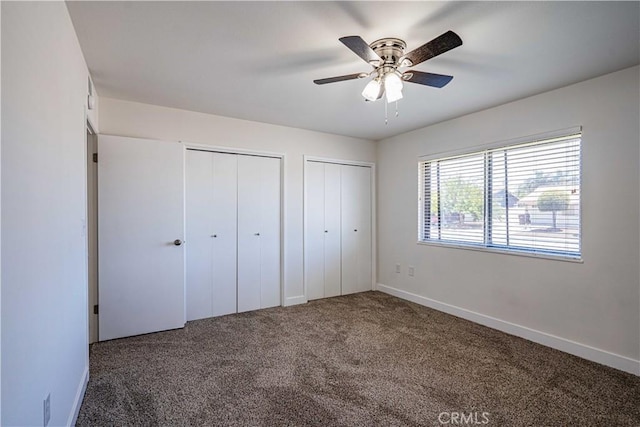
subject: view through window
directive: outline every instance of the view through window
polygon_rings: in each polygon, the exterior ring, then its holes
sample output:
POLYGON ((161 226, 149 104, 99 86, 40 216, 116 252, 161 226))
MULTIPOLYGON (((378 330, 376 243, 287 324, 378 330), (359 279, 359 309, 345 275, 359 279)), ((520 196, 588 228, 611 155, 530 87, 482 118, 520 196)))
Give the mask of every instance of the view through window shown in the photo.
POLYGON ((580 154, 581 137, 579 133, 560 137, 471 153, 459 156, 429 160, 420 162, 421 193, 420 198, 420 241, 433 242, 466 245, 573 258, 580 258, 580 154))

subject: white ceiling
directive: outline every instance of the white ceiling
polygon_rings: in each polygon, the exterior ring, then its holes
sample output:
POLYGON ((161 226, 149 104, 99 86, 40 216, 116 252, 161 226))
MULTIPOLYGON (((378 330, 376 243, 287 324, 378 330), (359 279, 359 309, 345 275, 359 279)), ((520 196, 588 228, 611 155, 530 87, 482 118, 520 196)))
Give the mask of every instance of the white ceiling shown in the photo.
POLYGON ((103 96, 313 130, 377 140, 638 64, 640 60, 640 2, 625 2, 68 2, 68 8, 99 95, 103 96), (389 104, 389 124, 384 123, 384 101, 365 102, 360 94, 367 81, 355 80, 319 86, 311 82, 315 79, 372 70, 367 64, 338 41, 338 37, 357 34, 369 43, 384 36, 405 39, 408 52, 448 30, 456 31, 464 41, 462 46, 414 67, 418 70, 453 75, 452 83, 441 89, 405 83, 404 98, 399 103, 399 117, 394 117, 395 105, 389 104))

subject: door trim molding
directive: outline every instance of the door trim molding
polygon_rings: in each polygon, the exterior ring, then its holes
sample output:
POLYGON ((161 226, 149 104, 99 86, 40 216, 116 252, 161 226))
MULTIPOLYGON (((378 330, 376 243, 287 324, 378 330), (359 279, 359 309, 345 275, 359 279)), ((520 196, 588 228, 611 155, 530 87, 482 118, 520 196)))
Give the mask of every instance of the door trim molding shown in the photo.
POLYGON ((377 236, 376 232, 377 228, 376 208, 377 204, 376 197, 376 164, 372 162, 352 160, 329 158, 310 155, 303 155, 303 296, 308 300, 306 273, 307 267, 306 255, 307 239, 308 234, 307 229, 308 225, 307 221, 308 191, 307 186, 308 182, 307 175, 307 166, 308 162, 313 162, 366 167, 371 168, 370 194, 371 206, 371 243, 372 247, 371 268, 372 277, 371 290, 375 290, 377 281, 377 236))
POLYGON ((184 145, 185 149, 190 149, 195 150, 242 155, 249 155, 262 157, 285 158, 285 153, 256 150, 238 148, 204 144, 198 143, 192 143, 185 141, 179 141, 184 145))

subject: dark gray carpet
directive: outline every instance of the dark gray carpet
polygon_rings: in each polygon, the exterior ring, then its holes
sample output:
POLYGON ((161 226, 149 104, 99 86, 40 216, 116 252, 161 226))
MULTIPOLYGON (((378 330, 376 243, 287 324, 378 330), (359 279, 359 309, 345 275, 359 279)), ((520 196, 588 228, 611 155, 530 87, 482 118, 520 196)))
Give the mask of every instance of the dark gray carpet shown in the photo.
POLYGON ((408 425, 435 426, 455 420, 497 426, 640 426, 640 378, 378 292, 367 293, 321 300, 295 307, 270 309, 191 322, 183 329, 93 344, 90 356, 90 379, 77 425, 159 426, 180 425, 297 426, 391 426, 408 425))

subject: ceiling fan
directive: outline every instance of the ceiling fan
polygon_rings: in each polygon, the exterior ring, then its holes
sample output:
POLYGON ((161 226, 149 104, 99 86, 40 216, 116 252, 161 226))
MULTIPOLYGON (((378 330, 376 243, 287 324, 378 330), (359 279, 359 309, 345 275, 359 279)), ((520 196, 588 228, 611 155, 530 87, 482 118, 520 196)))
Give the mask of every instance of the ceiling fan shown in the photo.
POLYGON ((372 66, 374 70, 368 73, 364 72, 316 80, 313 82, 319 85, 374 76, 364 89, 361 95, 368 101, 375 101, 385 95, 388 103, 396 101, 402 98, 403 81, 439 88, 443 87, 452 80, 453 76, 430 73, 413 70, 401 72, 400 68, 414 66, 457 47, 463 44, 461 38, 452 30, 447 32, 417 48, 405 54, 406 43, 402 40, 397 38, 382 38, 368 45, 360 36, 350 36, 339 38, 340 41, 357 55, 372 66))

